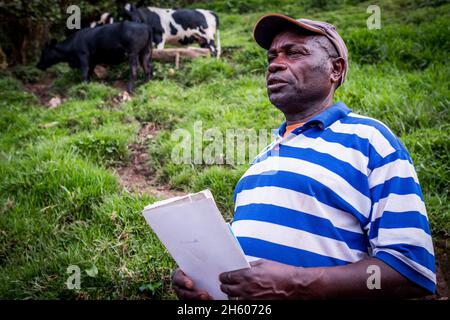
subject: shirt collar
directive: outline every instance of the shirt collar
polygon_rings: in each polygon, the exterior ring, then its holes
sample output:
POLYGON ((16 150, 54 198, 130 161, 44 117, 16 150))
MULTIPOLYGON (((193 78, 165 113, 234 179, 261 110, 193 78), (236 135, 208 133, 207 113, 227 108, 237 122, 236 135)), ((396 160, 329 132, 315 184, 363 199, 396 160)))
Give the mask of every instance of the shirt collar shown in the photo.
MULTIPOLYGON (((311 127, 316 125, 323 130, 338 120, 348 115, 352 110, 346 106, 344 102, 340 101, 315 116, 308 121, 302 126, 293 130, 292 133, 296 134, 300 129, 306 126, 310 126, 311 127)), ((278 135, 283 137, 287 126, 286 121, 284 121, 278 130, 278 135)))

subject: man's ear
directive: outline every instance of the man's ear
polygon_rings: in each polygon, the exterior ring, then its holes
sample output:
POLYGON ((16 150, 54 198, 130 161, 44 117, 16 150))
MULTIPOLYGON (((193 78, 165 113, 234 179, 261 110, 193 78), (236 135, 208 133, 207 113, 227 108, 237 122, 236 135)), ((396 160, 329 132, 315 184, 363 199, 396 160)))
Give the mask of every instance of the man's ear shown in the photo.
POLYGON ((345 62, 344 58, 340 57, 336 58, 334 58, 332 59, 332 63, 331 80, 334 83, 338 83, 343 75, 344 70, 345 66, 345 62))

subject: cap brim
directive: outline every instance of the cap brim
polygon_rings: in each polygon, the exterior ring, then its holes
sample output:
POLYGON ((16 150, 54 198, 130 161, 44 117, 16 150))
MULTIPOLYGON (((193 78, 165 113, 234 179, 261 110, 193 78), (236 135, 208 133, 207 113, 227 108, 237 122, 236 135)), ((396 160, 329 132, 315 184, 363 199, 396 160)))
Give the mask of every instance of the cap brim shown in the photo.
POLYGON ((293 19, 287 16, 280 14, 273 13, 261 17, 255 25, 253 32, 254 39, 261 47, 267 50, 270 48, 273 39, 276 35, 285 30, 290 29, 297 28, 310 31, 310 32, 318 34, 325 35, 324 31, 293 19))

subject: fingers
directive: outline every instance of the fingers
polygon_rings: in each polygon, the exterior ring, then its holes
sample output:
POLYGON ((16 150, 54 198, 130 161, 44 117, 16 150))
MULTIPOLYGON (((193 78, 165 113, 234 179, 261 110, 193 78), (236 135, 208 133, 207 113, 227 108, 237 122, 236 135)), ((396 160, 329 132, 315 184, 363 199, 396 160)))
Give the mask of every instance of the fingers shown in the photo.
POLYGON ((239 290, 239 286, 235 285, 221 284, 220 287, 221 291, 228 295, 229 298, 238 297, 242 297, 242 293, 240 289, 239 290))
POLYGON ((174 285, 173 287, 179 299, 186 300, 210 300, 211 298, 208 293, 204 291, 194 290, 189 290, 174 285))
POLYGON ((213 299, 208 293, 203 291, 200 295, 200 300, 213 300, 213 299))
POLYGON ((222 292, 224 292, 230 299, 241 296, 240 294, 240 290, 238 290, 238 286, 239 282, 238 280, 240 277, 241 270, 236 270, 238 271, 226 272, 225 272, 219 275, 219 279, 221 282, 220 288, 222 292))
POLYGON ((232 279, 231 278, 231 272, 224 272, 219 275, 219 279, 221 283, 228 284, 230 284, 232 279))
MULTIPOLYGON (((245 275, 248 275, 251 270, 247 268, 247 269, 234 270, 234 271, 229 272, 225 272, 219 275, 219 279, 222 283, 229 284, 237 284, 241 282, 243 278, 244 279, 245 275)), ((267 262, 268 260, 263 259, 259 259, 254 261, 250 262, 250 266, 252 267, 256 267, 261 265, 267 262)))
POLYGON ((181 269, 177 268, 174 273, 172 279, 173 285, 178 287, 188 289, 190 290, 194 288, 194 286, 193 282, 181 269))
POLYGON ((222 283, 227 284, 236 284, 240 283, 244 275, 248 270, 249 269, 242 269, 240 270, 236 270, 234 271, 221 273, 219 276, 219 279, 222 283))
POLYGON ((172 282, 174 290, 179 298, 185 300, 193 299, 208 300, 212 300, 211 296, 206 292, 195 288, 193 281, 179 268, 174 271, 172 278, 172 282))

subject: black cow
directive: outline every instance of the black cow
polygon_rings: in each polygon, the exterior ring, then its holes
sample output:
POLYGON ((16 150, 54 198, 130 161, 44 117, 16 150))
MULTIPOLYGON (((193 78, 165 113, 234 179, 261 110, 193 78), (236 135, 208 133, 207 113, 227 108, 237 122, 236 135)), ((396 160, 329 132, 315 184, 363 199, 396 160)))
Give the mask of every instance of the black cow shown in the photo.
POLYGON ((219 21, 217 15, 213 12, 209 10, 199 9, 171 9, 152 7, 143 7, 137 8, 133 5, 127 3, 124 14, 126 18, 132 21, 144 23, 152 27, 154 32, 154 45, 159 49, 164 48, 165 43, 176 45, 187 45, 196 42, 203 48, 208 48, 213 56, 220 57, 220 42, 219 21), (215 42, 215 35, 217 35, 217 48, 215 42))
POLYGON ((128 56, 131 71, 128 86, 128 91, 132 93, 137 75, 137 69, 140 62, 145 73, 146 81, 152 79, 153 72, 151 63, 153 34, 151 28, 144 24, 127 21, 91 28, 82 29, 62 42, 58 43, 54 40, 45 46, 43 50, 37 67, 43 70, 57 63, 66 62, 73 68, 77 68, 81 69, 84 81, 89 81, 96 64, 105 64, 110 65, 119 64, 125 61, 128 56))

